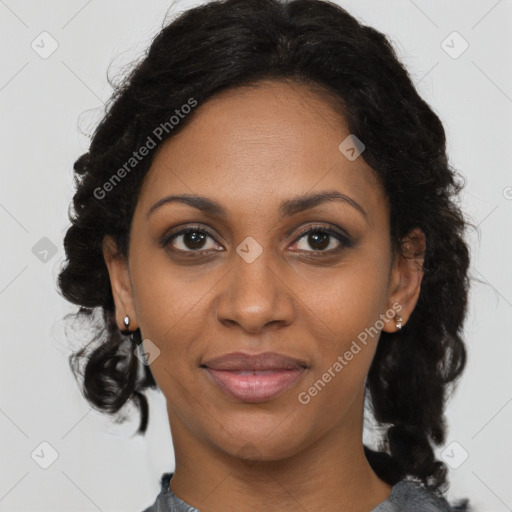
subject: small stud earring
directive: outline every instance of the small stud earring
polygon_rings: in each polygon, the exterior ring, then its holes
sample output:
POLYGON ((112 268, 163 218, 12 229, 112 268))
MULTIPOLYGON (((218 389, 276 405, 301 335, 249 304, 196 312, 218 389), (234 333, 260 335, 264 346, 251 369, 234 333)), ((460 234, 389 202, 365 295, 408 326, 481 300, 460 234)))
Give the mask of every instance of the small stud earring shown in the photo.
POLYGON ((395 317, 396 327, 399 331, 400 330, 402 329, 402 325, 403 319, 400 315, 396 315, 395 317))
POLYGON ((124 319, 124 324, 127 329, 129 328, 130 320, 129 316, 127 314, 124 319))

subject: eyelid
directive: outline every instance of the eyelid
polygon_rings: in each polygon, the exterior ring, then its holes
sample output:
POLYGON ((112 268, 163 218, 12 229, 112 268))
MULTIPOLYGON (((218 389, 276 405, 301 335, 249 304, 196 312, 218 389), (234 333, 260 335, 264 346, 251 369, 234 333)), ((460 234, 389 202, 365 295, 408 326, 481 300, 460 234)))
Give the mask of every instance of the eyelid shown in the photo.
POLYGON ((346 231, 333 225, 329 223, 316 223, 308 226, 299 232, 295 240, 296 241, 303 237, 303 236, 311 231, 323 231, 329 234, 336 235, 348 242, 351 241, 351 238, 346 231))

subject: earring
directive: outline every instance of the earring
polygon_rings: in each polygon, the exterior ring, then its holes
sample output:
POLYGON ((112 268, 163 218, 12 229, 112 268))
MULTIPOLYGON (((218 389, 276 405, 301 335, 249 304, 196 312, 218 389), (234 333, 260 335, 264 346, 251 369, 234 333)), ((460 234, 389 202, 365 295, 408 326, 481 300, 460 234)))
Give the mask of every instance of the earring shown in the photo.
POLYGON ((130 334, 130 339, 133 345, 138 346, 142 343, 142 338, 140 330, 140 328, 138 328, 130 334))
POLYGON ((124 319, 124 324, 127 330, 129 328, 130 320, 128 315, 126 315, 124 319))
POLYGON ((403 319, 400 315, 395 315, 396 328, 400 331, 402 329, 402 325, 403 319))

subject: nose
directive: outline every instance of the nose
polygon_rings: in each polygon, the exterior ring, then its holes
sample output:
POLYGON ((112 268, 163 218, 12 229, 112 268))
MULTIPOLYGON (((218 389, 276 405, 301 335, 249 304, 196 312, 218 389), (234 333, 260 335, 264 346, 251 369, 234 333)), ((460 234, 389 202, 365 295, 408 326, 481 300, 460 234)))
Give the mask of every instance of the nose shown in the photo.
MULTIPOLYGON (((248 333, 257 334, 272 326, 276 327, 290 325, 293 321, 295 313, 294 298, 290 283, 287 283, 282 269, 272 261, 271 251, 264 251, 254 261, 248 262, 235 253, 233 259, 231 270, 219 284, 216 310, 218 321, 227 327, 237 325, 248 333)), ((287 265, 283 261, 281 265, 287 265)))

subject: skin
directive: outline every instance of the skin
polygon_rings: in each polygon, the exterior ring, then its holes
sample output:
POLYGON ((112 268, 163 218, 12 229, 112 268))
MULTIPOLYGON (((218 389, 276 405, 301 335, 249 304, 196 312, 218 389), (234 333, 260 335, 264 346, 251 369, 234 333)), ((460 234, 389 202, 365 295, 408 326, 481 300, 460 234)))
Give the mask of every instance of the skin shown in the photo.
MULTIPOLYGON (((117 254, 114 242, 106 236, 103 247, 116 307, 116 320, 122 331, 124 315, 130 316, 130 331, 140 327, 142 336, 160 350, 150 369, 166 399, 177 465, 170 486, 179 498, 205 512, 250 510, 346 510, 369 511, 388 497, 391 487, 376 476, 364 455, 362 441, 365 382, 379 340, 377 335, 306 405, 298 401, 299 392, 307 391, 350 346, 357 336, 399 302, 404 325, 416 305, 421 285, 423 259, 411 255, 424 248, 425 236, 417 228, 405 239, 409 258, 392 251, 389 232, 389 212, 384 192, 373 171, 361 157, 350 162, 337 147, 350 133, 344 118, 324 96, 301 84, 265 81, 254 87, 225 91, 196 108, 189 125, 159 148, 141 189, 133 219, 128 260, 117 254), (245 403, 226 396, 210 380, 199 364, 206 359, 234 351, 257 353, 271 350, 307 361, 308 367, 297 384, 273 399, 260 403, 245 403), (333 189, 358 202, 365 214, 345 201, 329 201, 290 216, 279 217, 278 206, 284 199, 333 189), (219 202, 226 211, 226 217, 215 216, 180 202, 166 203, 147 217, 151 206, 170 194, 197 194, 219 202), (300 231, 316 225, 345 230, 353 242, 348 245, 331 236, 323 246, 300 231), (188 235, 179 236, 162 248, 158 242, 168 233, 197 225, 213 234, 200 244, 188 235), (250 235, 264 251, 249 264, 235 249, 250 235), (193 257, 178 256, 180 249, 193 257)), ((397 331, 395 320, 385 316, 383 331, 397 331)))

